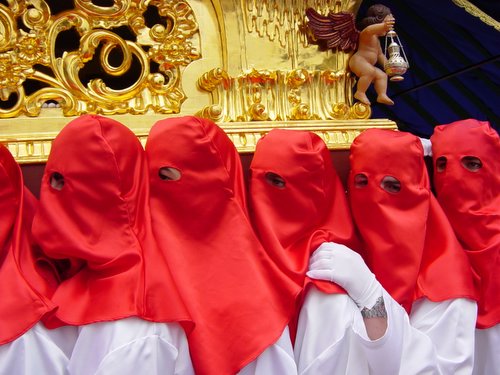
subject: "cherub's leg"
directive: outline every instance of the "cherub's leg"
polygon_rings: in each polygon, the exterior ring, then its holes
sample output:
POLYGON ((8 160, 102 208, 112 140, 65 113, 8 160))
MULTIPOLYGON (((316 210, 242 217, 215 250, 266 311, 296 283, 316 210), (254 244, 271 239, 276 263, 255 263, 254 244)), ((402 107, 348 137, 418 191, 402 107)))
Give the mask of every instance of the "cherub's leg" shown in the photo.
POLYGON ((371 104, 367 96, 366 95, 366 91, 370 85, 373 79, 371 75, 363 75, 358 78, 357 87, 356 85, 357 90, 354 94, 354 98, 367 105, 371 104))
POLYGON ((387 90, 388 78, 387 74, 380 69, 376 68, 374 83, 374 88, 378 95, 377 98, 377 102, 384 104, 390 105, 394 105, 394 103, 388 96, 386 92, 387 90))
POLYGON ((375 70, 374 66, 369 63, 365 58, 357 54, 354 54, 349 61, 349 66, 351 70, 358 78, 356 87, 356 91, 354 94, 354 98, 365 104, 370 105, 370 101, 366 95, 366 91, 372 82, 375 77, 375 70))

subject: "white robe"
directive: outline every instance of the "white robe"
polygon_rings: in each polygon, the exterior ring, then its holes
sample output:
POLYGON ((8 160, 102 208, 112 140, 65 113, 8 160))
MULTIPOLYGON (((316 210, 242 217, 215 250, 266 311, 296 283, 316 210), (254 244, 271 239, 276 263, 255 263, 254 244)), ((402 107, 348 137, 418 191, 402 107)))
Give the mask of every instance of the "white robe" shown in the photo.
POLYGON ((474 337, 477 312, 477 305, 475 301, 463 298, 452 299, 439 302, 433 302, 424 297, 413 303, 410 315, 410 324, 416 330, 429 338, 430 343, 425 343, 425 339, 414 333, 412 339, 404 341, 406 342, 403 358, 403 364, 412 365, 412 371, 407 370, 406 366, 400 374, 439 374, 468 375, 472 373, 474 358, 474 337), (427 346, 428 357, 434 356, 438 365, 431 372, 427 369, 421 367, 416 359, 416 340, 420 346, 427 346), (429 346, 433 345, 433 351, 429 346))
POLYGON ((368 338, 364 322, 359 309, 351 298, 344 294, 325 294, 312 287, 307 294, 300 313, 294 350, 299 375, 344 375, 348 374, 359 375, 372 373, 385 375, 398 374, 402 352, 403 327, 408 318, 406 312, 383 290, 384 301, 387 312, 388 327, 383 337, 373 341, 368 338))
POLYGON ((66 356, 70 360, 74 346, 78 337, 78 327, 74 326, 63 326, 55 329, 47 329, 46 332, 47 336, 53 341, 66 356))
POLYGON ((36 374, 45 375, 64 375, 68 374, 67 369, 69 358, 61 348, 52 340, 51 336, 57 332, 61 332, 59 329, 50 331, 44 327, 42 323, 38 323, 17 339, 9 343, 0 346, 0 374, 4 375, 32 375, 36 374))
POLYGON ((114 321, 94 323, 78 327, 79 333, 68 367, 70 375, 130 375, 147 374, 194 375, 185 332, 178 323, 158 323, 150 322, 134 317, 114 321))
POLYGON ((254 361, 250 363, 241 370, 237 375, 293 375, 297 374, 297 368, 295 363, 293 350, 288 327, 286 327, 278 341, 269 347, 260 355, 254 361))
POLYGON ((477 309, 476 302, 466 299, 455 299, 436 303, 424 298, 415 302, 412 308, 411 318, 384 290, 384 300, 388 316, 388 328, 383 337, 372 342, 368 339, 359 310, 352 300, 345 295, 328 295, 311 288, 306 298, 300 315, 295 352, 299 374, 397 374, 406 375, 429 374, 471 374, 474 357, 474 331, 477 309))
POLYGON ((500 374, 500 354, 499 350, 500 346, 500 324, 496 324, 495 326, 485 329, 475 329, 475 360, 474 364, 473 375, 496 375, 500 374))

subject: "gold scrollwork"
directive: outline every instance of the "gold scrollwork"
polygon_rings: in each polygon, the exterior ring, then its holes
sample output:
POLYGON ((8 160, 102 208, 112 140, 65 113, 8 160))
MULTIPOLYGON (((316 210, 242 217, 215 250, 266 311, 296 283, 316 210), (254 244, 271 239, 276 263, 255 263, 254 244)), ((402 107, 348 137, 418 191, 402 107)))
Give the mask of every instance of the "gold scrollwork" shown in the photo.
POLYGON ((0 4, 0 118, 10 118, 20 116, 39 116, 45 103, 49 101, 56 102, 64 116, 77 116, 85 113, 116 114, 142 114, 150 111, 163 114, 178 113, 185 96, 181 86, 181 70, 193 61, 200 58, 199 32, 193 11, 186 0, 155 0, 147 1, 115 0, 111 6, 97 6, 90 0, 75 0, 73 9, 53 15, 47 2, 43 0, 26 1, 9 1, 9 7, 0 4), (78 36, 78 47, 72 51, 60 46, 67 31, 74 31, 78 36), (86 77, 84 68, 92 62, 100 75, 86 77), (145 12, 156 12, 158 16, 152 25, 146 21, 145 12), (122 35, 121 26, 127 26, 133 35, 122 35), (16 27, 18 21, 22 19, 22 27, 16 27))
POLYGON ((288 71, 252 70, 236 77, 230 77, 222 68, 217 68, 205 73, 197 82, 201 89, 211 92, 213 102, 222 112, 217 112, 217 119, 225 122, 250 121, 327 120, 369 119, 371 113, 371 107, 360 103, 353 103, 352 94, 353 79, 347 71, 309 71, 305 69, 299 69, 288 71))

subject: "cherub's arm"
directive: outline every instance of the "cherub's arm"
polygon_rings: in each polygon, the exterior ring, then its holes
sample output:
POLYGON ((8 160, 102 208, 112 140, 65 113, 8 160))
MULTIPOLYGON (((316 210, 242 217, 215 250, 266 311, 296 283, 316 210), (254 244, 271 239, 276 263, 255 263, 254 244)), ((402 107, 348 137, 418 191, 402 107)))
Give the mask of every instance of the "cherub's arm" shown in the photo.
POLYGON ((362 32, 371 35, 381 36, 385 35, 388 31, 393 29, 395 23, 395 19, 391 18, 389 18, 380 23, 370 25, 365 28, 364 28, 362 32))
POLYGON ((377 59, 378 64, 382 67, 384 67, 387 61, 387 59, 383 51, 382 50, 381 46, 379 44, 377 59))
MULTIPOLYGON (((387 32, 393 29, 395 22, 395 18, 386 18, 383 22, 376 24, 370 25, 363 29, 362 34, 370 35, 378 37, 382 36, 387 34, 387 32)), ((378 43, 377 57, 377 61, 379 65, 383 67, 387 61, 387 59, 381 48, 380 43, 378 43)))

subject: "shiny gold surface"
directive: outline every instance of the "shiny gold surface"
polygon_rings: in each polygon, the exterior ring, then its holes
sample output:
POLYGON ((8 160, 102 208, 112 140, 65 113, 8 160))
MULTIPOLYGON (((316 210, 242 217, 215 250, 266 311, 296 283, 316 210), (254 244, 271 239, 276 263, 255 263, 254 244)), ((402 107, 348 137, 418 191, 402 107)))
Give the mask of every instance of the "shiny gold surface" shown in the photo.
POLYGON ((231 78, 228 73, 220 68, 216 68, 204 74, 198 82, 200 88, 212 93, 212 102, 216 103, 217 111, 213 110, 214 104, 203 108, 198 114, 206 114, 215 121, 233 122, 250 121, 322 120, 368 119, 372 113, 370 107, 358 102, 353 104, 352 95, 353 80, 349 73, 344 71, 319 70, 311 71, 304 69, 295 69, 284 71, 257 70, 255 69, 231 78), (209 115, 211 108, 213 114, 209 115))
POLYGON ((56 0, 9 0, 7 6, 0 4, 0 141, 5 143, 20 163, 44 162, 47 158, 52 140, 64 125, 77 116, 87 113, 96 113, 112 117, 127 125, 143 140, 154 122, 161 118, 194 114, 212 119, 224 128, 240 152, 252 152, 258 138, 274 127, 289 127, 312 130, 320 134, 331 148, 348 148, 355 134, 369 127, 396 127, 392 121, 370 119, 370 107, 353 101, 352 90, 355 78, 346 70, 349 53, 320 51, 316 45, 309 45, 306 37, 304 12, 307 7, 313 7, 326 14, 329 10, 358 12, 360 1, 309 0, 123 0, 107 1, 75 0, 69 9, 56 0), (113 3, 109 7, 96 4, 113 3))

